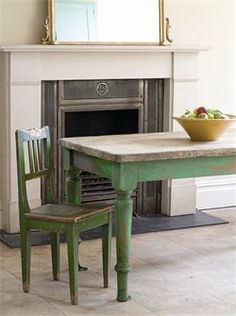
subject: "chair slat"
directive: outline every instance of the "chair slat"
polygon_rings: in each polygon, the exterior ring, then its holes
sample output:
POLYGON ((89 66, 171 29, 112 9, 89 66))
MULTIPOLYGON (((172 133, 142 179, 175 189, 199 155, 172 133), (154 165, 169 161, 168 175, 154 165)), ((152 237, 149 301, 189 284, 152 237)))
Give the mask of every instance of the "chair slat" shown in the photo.
POLYGON ((38 139, 45 139, 47 138, 47 134, 46 129, 40 129, 35 128, 25 131, 22 130, 21 133, 23 137, 23 142, 26 142, 38 139))
POLYGON ((35 172, 34 163, 33 155, 32 142, 30 141, 28 141, 28 151, 29 165, 30 171, 31 173, 35 172))
POLYGON ((35 139, 33 142, 32 140, 33 150, 33 155, 34 163, 35 171, 39 171, 40 167, 39 169, 39 164, 38 149, 37 142, 35 139))
POLYGON ((29 173, 25 174, 25 180, 30 180, 40 177, 50 176, 51 175, 51 171, 47 169, 46 170, 42 170, 31 173, 29 173))
POLYGON ((37 140, 38 155, 39 169, 39 170, 43 170, 44 168, 43 164, 42 149, 42 145, 40 140, 37 140))

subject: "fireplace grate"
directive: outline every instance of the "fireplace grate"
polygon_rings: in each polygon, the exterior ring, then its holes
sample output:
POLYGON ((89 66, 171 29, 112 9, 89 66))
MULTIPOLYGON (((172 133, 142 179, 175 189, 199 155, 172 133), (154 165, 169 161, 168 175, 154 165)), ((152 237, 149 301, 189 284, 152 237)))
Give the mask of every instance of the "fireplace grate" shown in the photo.
POLYGON ((115 198, 115 192, 113 188, 109 179, 86 172, 82 172, 81 176, 82 182, 82 202, 93 201, 100 200, 109 199, 113 197, 115 198))
MULTIPOLYGON (((105 177, 99 176, 98 175, 83 171, 81 174, 82 186, 81 194, 82 198, 82 203, 86 203, 90 202, 90 203, 98 201, 115 200, 116 198, 116 193, 112 186, 111 181, 105 177)), ((132 195, 132 198, 135 199, 137 198, 137 190, 135 190, 132 195)))

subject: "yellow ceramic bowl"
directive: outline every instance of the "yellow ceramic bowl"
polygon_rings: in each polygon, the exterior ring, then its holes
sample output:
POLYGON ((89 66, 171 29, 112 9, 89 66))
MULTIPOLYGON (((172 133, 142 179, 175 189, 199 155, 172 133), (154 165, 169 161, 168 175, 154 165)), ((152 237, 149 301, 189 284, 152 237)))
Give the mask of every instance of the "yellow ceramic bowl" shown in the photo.
POLYGON ((228 114, 227 115, 231 118, 229 119, 203 119, 180 117, 174 116, 173 119, 175 119, 183 128, 185 130, 192 140, 199 141, 211 141, 219 139, 232 124, 236 122, 236 116, 228 114))

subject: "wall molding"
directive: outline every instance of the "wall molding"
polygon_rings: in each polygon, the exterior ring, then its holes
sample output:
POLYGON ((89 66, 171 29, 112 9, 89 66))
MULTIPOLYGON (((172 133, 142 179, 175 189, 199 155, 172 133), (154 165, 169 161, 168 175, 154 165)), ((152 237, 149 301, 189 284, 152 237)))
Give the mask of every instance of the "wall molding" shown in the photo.
POLYGON ((236 176, 232 175, 228 176, 221 176, 206 178, 196 178, 196 198, 197 202, 196 203, 197 209, 203 209, 220 208, 236 206, 236 176))
POLYGON ((39 80, 25 81, 21 80, 23 81, 19 80, 15 80, 13 81, 12 81, 9 83, 13 86, 39 86, 41 85, 41 81, 39 80))
POLYGON ((177 82, 197 82, 199 81, 199 77, 176 77, 172 79, 174 80, 172 81, 177 82))

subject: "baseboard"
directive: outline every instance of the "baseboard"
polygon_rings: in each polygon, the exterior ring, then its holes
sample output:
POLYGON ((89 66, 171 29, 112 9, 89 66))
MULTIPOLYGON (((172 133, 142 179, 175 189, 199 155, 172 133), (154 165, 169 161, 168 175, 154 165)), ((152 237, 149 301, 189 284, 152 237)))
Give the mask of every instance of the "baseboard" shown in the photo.
POLYGON ((236 206, 236 176, 232 175, 233 176, 221 176, 206 178, 200 178, 196 179, 196 203, 197 209, 202 210, 200 209, 222 208, 236 206))

